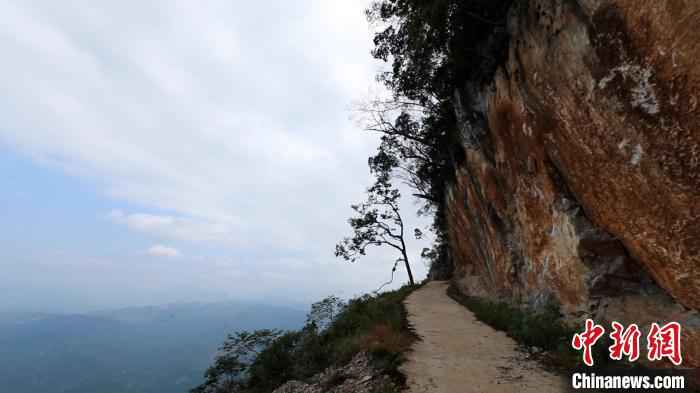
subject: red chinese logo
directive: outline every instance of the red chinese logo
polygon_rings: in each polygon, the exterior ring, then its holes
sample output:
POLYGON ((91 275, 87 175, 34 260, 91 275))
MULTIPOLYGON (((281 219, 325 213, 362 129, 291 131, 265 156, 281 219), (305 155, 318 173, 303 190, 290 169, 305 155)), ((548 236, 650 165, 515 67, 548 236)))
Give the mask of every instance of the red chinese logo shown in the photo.
POLYGON ((680 365, 682 362, 682 357, 680 347, 681 327, 679 323, 675 322, 670 322, 661 327, 656 323, 652 324, 650 331, 647 337, 648 349, 647 357, 649 361, 661 360, 665 358, 669 359, 674 365, 680 365))
MULTIPOLYGON (((667 359, 675 365, 680 365, 682 361, 681 348, 681 325, 677 322, 670 322, 662 326, 656 323, 652 323, 647 339, 647 360, 652 361, 667 359)), ((625 355, 631 363, 640 358, 640 342, 641 332, 637 324, 631 324, 626 328, 618 322, 612 322, 613 331, 609 335, 612 341, 612 345, 608 347, 611 360, 622 360, 625 355)), ((603 327, 594 323, 592 319, 587 319, 584 331, 573 336, 572 345, 574 349, 583 351, 583 361, 588 366, 594 366, 592 348, 605 332, 603 327)))
POLYGON ((629 361, 634 362, 639 358, 639 340, 641 333, 637 325, 632 323, 626 330, 623 325, 617 322, 612 322, 613 331, 610 336, 614 343, 609 348, 610 358, 614 360, 621 360, 623 355, 628 356, 629 361))
POLYGON ((581 333, 575 334, 572 340, 572 345, 575 350, 583 350, 583 359, 585 364, 592 367, 594 363, 592 353, 592 347, 603 335, 605 331, 603 327, 594 323, 592 319, 587 319, 585 325, 585 331, 581 333))

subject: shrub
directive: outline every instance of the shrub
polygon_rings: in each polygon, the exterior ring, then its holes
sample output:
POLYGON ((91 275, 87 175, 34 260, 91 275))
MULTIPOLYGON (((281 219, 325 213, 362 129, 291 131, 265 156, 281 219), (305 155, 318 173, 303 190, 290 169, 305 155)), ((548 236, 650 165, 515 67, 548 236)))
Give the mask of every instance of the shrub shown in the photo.
POLYGON ((352 300, 345 305, 335 297, 330 297, 313 305, 305 326, 300 331, 282 332, 264 330, 253 332, 241 332, 229 338, 211 369, 217 372, 208 374, 207 383, 191 391, 198 393, 268 393, 289 380, 306 380, 330 366, 344 364, 361 351, 366 350, 372 357, 375 366, 381 368, 397 382, 402 383, 402 378, 398 372, 398 366, 403 359, 401 353, 409 347, 414 337, 408 327, 403 301, 415 287, 407 286, 397 290, 373 296, 366 295, 352 300), (235 388, 225 382, 236 381, 235 388), (236 367, 226 367, 229 363, 236 367))
MULTIPOLYGON (((504 331, 521 345, 528 347, 537 347, 545 351, 540 358, 545 364, 555 369, 568 372, 573 369, 583 366, 580 352, 573 349, 570 341, 575 333, 583 330, 583 326, 569 326, 563 322, 559 309, 556 305, 550 304, 543 310, 537 312, 516 307, 504 302, 497 302, 481 298, 467 296, 460 292, 456 286, 452 285, 448 289, 448 295, 453 299, 473 312, 477 318, 498 330, 504 331)), ((610 363, 607 350, 611 343, 609 337, 604 336, 593 349, 593 355, 596 360, 596 367, 604 367, 610 363)))
POLYGON ((497 302, 481 298, 467 296, 461 293, 456 286, 452 285, 448 289, 448 295, 453 299, 471 310, 478 319, 499 330, 503 331, 519 343, 528 347, 536 347, 546 350, 558 350, 568 343, 573 334, 573 330, 563 323, 557 306, 551 305, 540 311, 529 310, 516 307, 504 302, 497 302))
POLYGON ((412 337, 404 331, 398 331, 383 323, 375 326, 370 332, 363 336, 360 342, 360 348, 365 351, 372 353, 400 353, 405 351, 412 343, 412 337))

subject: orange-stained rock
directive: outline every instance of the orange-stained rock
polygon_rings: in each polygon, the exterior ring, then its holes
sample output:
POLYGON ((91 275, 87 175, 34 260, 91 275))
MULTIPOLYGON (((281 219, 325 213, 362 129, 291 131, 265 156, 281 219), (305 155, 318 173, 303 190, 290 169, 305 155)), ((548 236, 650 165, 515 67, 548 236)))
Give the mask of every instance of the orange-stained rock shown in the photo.
POLYGON ((500 69, 484 97, 488 124, 487 137, 470 135, 469 126, 461 125, 465 135, 464 160, 446 197, 449 240, 458 283, 466 292, 515 300, 537 306, 556 300, 571 319, 595 316, 600 319, 639 322, 677 320, 684 325, 684 364, 700 367, 700 75, 700 2, 691 0, 585 0, 577 1, 529 0, 514 9, 508 21, 512 36, 507 64, 500 69))

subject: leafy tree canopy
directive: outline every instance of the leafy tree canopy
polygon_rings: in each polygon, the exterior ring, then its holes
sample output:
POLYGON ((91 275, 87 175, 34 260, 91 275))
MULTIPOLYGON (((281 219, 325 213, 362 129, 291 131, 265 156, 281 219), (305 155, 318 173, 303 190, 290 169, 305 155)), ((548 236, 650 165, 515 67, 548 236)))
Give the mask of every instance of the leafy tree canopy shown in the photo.
MULTIPOLYGON (((393 187, 390 181, 390 171, 381 170, 386 163, 376 162, 380 169, 377 174, 376 183, 367 190, 367 200, 360 204, 351 206, 356 215, 348 220, 353 230, 353 236, 347 237, 336 245, 335 253, 336 257, 340 257, 352 262, 365 255, 368 248, 372 246, 388 246, 399 252, 400 256, 397 260, 392 271, 392 277, 398 263, 403 262, 407 270, 410 284, 414 285, 414 281, 408 258, 408 253, 405 240, 406 229, 401 215, 399 206, 401 195, 399 190, 393 187)), ((372 158, 369 163, 372 165, 372 158)))
MULTIPOLYGON (((418 213, 423 214, 431 212, 435 214, 434 226, 439 244, 431 250, 425 250, 424 255, 434 260, 446 259, 443 205, 446 184, 452 179, 455 164, 462 155, 462 137, 459 133, 455 109, 455 97, 465 97, 469 103, 468 85, 478 88, 489 81, 497 66, 505 59, 507 38, 505 23, 507 13, 514 0, 377 0, 365 11, 369 21, 375 28, 373 56, 390 64, 390 70, 379 74, 377 79, 386 86, 392 94, 392 99, 372 101, 360 110, 366 114, 365 129, 381 134, 381 141, 376 154, 369 159, 370 169, 379 177, 386 175, 397 177, 412 188, 416 197, 424 202, 418 213)), ((471 118, 478 119, 482 114, 472 111, 471 118)))

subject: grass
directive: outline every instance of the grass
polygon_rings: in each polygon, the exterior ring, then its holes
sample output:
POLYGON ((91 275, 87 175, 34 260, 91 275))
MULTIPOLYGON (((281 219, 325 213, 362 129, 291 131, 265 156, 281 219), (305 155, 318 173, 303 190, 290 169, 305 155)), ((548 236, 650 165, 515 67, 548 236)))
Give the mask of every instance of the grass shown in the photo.
MULTIPOLYGON (((405 286, 400 289, 375 295, 367 295, 351 300, 324 330, 319 330, 310 325, 299 331, 287 332, 258 354, 250 367, 246 392, 257 393, 269 392, 290 380, 307 380, 331 366, 343 366, 361 351, 367 351, 374 366, 390 377, 397 386, 405 385, 405 378, 399 371, 399 366, 404 360, 404 354, 416 338, 409 327, 403 301, 418 286, 405 286)), ((333 384, 341 384, 344 377, 340 374, 329 382, 333 384)))
MULTIPOLYGON (((570 343, 574 334, 583 330, 583 326, 569 327, 563 321, 557 306, 551 305, 538 312, 519 308, 504 302, 497 302, 482 298, 466 296, 452 283, 447 292, 450 297, 470 310, 480 320, 498 330, 504 331, 520 345, 529 349, 537 347, 543 350, 537 353, 536 359, 552 371, 568 376, 575 370, 590 372, 594 371, 600 375, 665 375, 678 375, 678 370, 653 370, 642 365, 611 361, 609 357, 608 348, 612 344, 608 335, 603 336, 593 348, 593 356, 595 360, 595 368, 584 367, 580 352, 573 349, 570 343)), ((700 393, 700 382, 693 379, 692 374, 684 374, 689 386, 685 391, 700 393)))
MULTIPOLYGON (((559 371, 569 370, 581 366, 581 357, 579 353, 571 348, 570 341, 573 335, 577 330, 565 324, 557 306, 552 304, 539 311, 523 309, 504 302, 498 302, 482 298, 464 295, 453 283, 447 290, 448 296, 473 312, 478 319, 498 330, 505 332, 519 344, 533 352, 537 352, 540 359, 543 363, 559 371), (535 347, 541 351, 534 351, 535 347)), ((607 350, 607 344, 601 341, 593 350, 607 350)), ((596 359, 607 359, 607 351, 604 355, 597 352, 596 359)))
POLYGON ((329 348, 333 354, 331 363, 340 365, 350 360, 353 356, 361 351, 366 351, 370 354, 375 366, 381 369, 399 384, 403 385, 404 377, 398 370, 399 365, 404 361, 404 353, 418 337, 410 329, 403 301, 418 286, 405 286, 400 289, 373 296, 364 296, 351 301, 326 332, 329 348))

